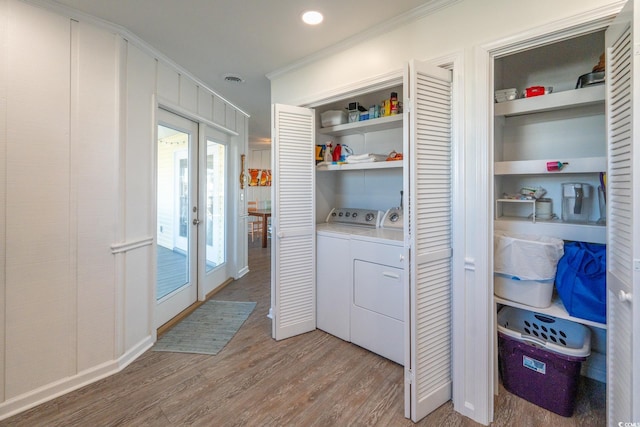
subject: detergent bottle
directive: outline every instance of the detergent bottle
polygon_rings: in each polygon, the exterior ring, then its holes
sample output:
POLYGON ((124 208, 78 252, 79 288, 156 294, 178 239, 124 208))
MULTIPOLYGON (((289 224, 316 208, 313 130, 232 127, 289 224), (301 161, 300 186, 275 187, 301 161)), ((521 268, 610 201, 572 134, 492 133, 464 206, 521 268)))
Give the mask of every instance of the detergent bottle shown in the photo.
POLYGON ((324 156, 324 161, 328 163, 331 163, 332 161, 332 143, 327 143, 326 146, 324 156))

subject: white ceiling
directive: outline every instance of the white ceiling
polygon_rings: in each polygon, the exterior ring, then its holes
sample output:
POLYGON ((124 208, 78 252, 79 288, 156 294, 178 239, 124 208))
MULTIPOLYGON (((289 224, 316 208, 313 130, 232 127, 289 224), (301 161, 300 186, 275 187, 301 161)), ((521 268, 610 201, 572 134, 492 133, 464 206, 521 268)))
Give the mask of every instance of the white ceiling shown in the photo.
POLYGON ((123 27, 187 70, 219 94, 249 114, 249 144, 255 146, 270 141, 270 83, 265 75, 291 65, 313 54, 377 29, 383 30, 424 13, 445 0, 54 0, 57 3, 123 27), (300 18, 303 11, 312 9, 322 12, 325 18, 323 23, 314 27, 303 24, 300 18), (239 75, 245 79, 244 83, 230 83, 223 80, 226 74, 239 75))

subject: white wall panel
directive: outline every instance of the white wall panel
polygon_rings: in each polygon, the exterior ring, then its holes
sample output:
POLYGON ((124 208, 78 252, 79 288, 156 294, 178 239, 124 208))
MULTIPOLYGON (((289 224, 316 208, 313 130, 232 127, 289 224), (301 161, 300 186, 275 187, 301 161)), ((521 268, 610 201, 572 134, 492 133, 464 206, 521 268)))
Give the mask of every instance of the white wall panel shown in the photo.
POLYGON ((227 104, 226 105, 225 127, 230 130, 235 131, 236 129, 236 110, 232 105, 228 104, 227 104))
POLYGON ((5 398, 8 399, 73 374, 75 365, 76 293, 70 269, 69 123, 70 89, 70 20, 20 2, 9 2, 8 16, 7 77, 9 82, 7 94, 7 121, 6 266, 6 275, 5 398))
MULTIPOLYGON (((154 196, 153 177, 154 129, 153 106, 155 59, 129 43, 127 62, 127 95, 126 162, 126 189, 125 201, 126 211, 125 228, 127 241, 156 235, 150 224, 155 207, 153 205, 154 196)), ((149 248, 143 248, 126 253, 125 312, 125 351, 149 335, 151 330, 150 319, 150 305, 149 300, 152 287, 150 266, 146 254, 149 248)))
POLYGON ((261 150, 261 161, 260 159, 261 168, 266 169, 271 169, 271 151, 270 149, 268 150, 261 150))
MULTIPOLYGON (((6 67, 0 67, 0 206, 6 206, 6 151, 7 147, 6 128, 7 100, 7 80, 6 67)), ((8 5, 6 1, 0 1, 0 64, 6 64, 7 43, 8 5)), ((0 342, 5 342, 5 318, 6 288, 5 275, 0 273, 0 342)), ((6 237, 5 231, 6 227, 5 209, 0 209, 0 269, 4 270, 6 253, 4 244, 6 237)), ((4 388, 5 380, 5 351, 0 351, 0 402, 5 400, 4 388)))
MULTIPOLYGON (((233 267, 229 269, 234 278, 239 278, 248 272, 248 260, 247 229, 245 211, 245 202, 247 200, 247 185, 244 190, 231 191, 229 200, 230 208, 229 219, 230 217, 230 251, 229 260, 233 267), (245 196, 243 200, 239 200, 241 196, 245 196)), ((240 163, 240 154, 248 154, 248 119, 245 115, 239 115, 238 126, 238 136, 231 136, 231 142, 229 152, 229 156, 230 162, 228 166, 228 170, 231 182, 230 189, 239 189, 240 163)))
POLYGON ((152 326, 149 322, 150 317, 149 308, 149 298, 151 294, 147 286, 150 282, 149 275, 153 264, 151 262, 151 250, 152 246, 145 246, 134 250, 127 252, 126 257, 127 268, 125 278, 126 288, 125 292, 127 296, 124 317, 125 315, 125 351, 129 350, 137 345, 151 334, 152 326))
POLYGON ((203 87, 198 87, 198 109, 197 111, 199 115, 209 120, 213 121, 213 97, 211 93, 203 87))
POLYGON ((198 86, 196 82, 187 76, 183 75, 180 75, 180 106, 194 113, 198 113, 198 86))
POLYGON ((226 126, 226 104, 224 100, 218 96, 214 95, 213 102, 213 121, 217 124, 224 126, 226 126))
POLYGON ((180 74, 172 68, 166 63, 158 59, 157 64, 157 92, 158 96, 175 104, 180 105, 180 74))
POLYGON ((114 258, 108 249, 114 239, 117 198, 117 152, 118 131, 116 111, 117 100, 116 57, 116 35, 81 22, 72 22, 74 43, 77 48, 72 52, 74 67, 71 78, 75 83, 72 93, 71 109, 72 113, 72 172, 76 195, 77 295, 77 336, 78 372, 82 371, 112 360, 114 356, 114 340, 105 338, 115 336, 114 258))
POLYGON ((133 45, 129 43, 127 62, 127 81, 128 91, 125 95, 127 108, 126 143, 126 174, 127 178, 126 199, 127 213, 125 229, 128 239, 147 237, 154 234, 150 227, 149 220, 154 209, 151 205, 153 200, 152 185, 152 176, 154 145, 153 137, 155 126, 153 115, 152 99, 154 92, 153 76, 155 64, 154 59, 133 45))

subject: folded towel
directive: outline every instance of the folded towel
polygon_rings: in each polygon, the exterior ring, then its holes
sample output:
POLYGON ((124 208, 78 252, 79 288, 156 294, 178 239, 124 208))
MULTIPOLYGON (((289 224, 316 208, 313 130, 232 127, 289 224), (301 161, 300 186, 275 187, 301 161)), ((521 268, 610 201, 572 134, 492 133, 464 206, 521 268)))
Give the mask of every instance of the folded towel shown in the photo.
POLYGON ((346 163, 365 163, 374 162, 375 160, 374 158, 370 157, 362 159, 351 159, 351 157, 349 157, 346 159, 346 163))
POLYGON ((348 158, 355 160, 361 160, 370 158, 371 154, 370 153, 366 153, 364 154, 354 155, 350 155, 348 158))
POLYGON ((387 157, 386 155, 367 153, 366 154, 356 155, 351 155, 346 158, 346 163, 362 163, 378 161, 385 161, 387 157))

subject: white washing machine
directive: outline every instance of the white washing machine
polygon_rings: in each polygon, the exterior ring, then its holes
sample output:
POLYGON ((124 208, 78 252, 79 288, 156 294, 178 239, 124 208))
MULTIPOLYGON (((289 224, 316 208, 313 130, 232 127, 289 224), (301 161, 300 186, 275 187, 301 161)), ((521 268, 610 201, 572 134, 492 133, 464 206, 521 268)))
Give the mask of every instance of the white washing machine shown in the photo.
POLYGON ((404 250, 402 225, 398 218, 381 212, 363 209, 333 209, 326 223, 317 225, 317 328, 354 343, 400 364, 404 364, 404 311, 403 264, 404 250), (385 227, 383 218, 392 223, 385 227))
POLYGON ((316 285, 317 327, 346 341, 351 341, 350 330, 350 318, 352 294, 352 265, 350 248, 352 235, 362 233, 366 234, 379 227, 382 213, 376 210, 360 209, 333 209, 328 216, 325 223, 318 224, 316 228, 316 285))

